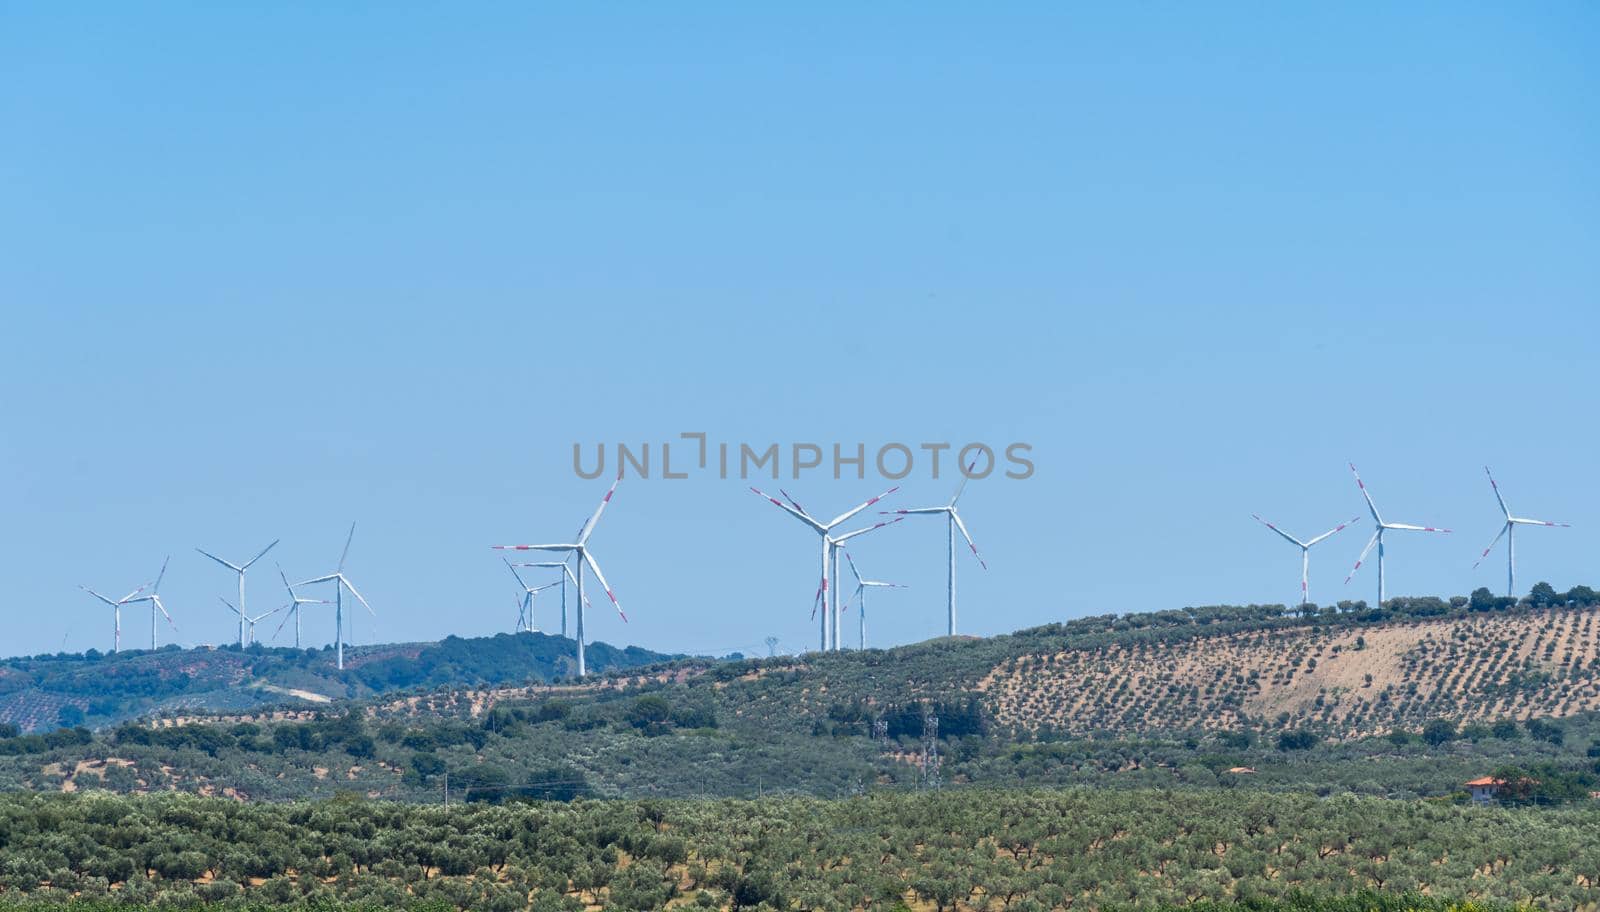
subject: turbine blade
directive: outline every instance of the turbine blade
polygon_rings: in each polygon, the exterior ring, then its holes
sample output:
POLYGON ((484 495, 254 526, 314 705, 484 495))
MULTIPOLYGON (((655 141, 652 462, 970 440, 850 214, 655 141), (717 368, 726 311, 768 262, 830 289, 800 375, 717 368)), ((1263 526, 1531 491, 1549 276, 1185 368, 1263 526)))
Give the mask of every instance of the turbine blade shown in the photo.
POLYGON ((825 527, 830 529, 852 517, 860 512, 899 490, 899 486, 895 486, 882 493, 873 497, 850 510, 836 517, 825 527))
POLYGON ((864 581, 854 563, 853 558, 849 552, 845 551, 845 555, 848 565, 853 577, 857 580, 859 585, 864 581))
POLYGON ((947 505, 942 507, 937 507, 904 509, 888 511, 879 511, 879 515, 904 515, 927 514, 941 514, 947 512, 949 508, 947 505))
POLYGON ((93 596, 108 605, 116 607, 118 603, 85 586, 80 585, 79 588, 93 596))
POLYGON ((528 588, 526 583, 509 560, 503 557, 503 561, 514 576, 521 587, 525 590, 528 588))
POLYGON ((826 534, 828 528, 808 515, 754 487, 749 487, 750 491, 772 503, 820 533, 826 534))
POLYGON ((342 584, 346 587, 369 612, 374 617, 376 617, 376 613, 348 579, 340 575, 338 578, 342 584))
POLYGON ((1348 464, 1352 472, 1364 498, 1375 521, 1381 525, 1383 521, 1369 493, 1361 479, 1353 463, 1348 464))
POLYGON ((780 493, 795 509, 804 514, 809 515, 802 505, 801 505, 784 489, 780 487, 780 493))
POLYGON ((587 563, 609 598, 612 602, 622 620, 626 623, 627 618, 611 588, 605 579, 597 562, 589 551, 584 550, 580 552, 580 559, 587 563))
POLYGON ((949 504, 949 506, 955 506, 964 492, 967 485, 971 478, 971 470, 975 467, 976 461, 972 460, 963 472, 963 478, 949 504))
POLYGON ((1309 543, 1302 542, 1284 531, 1272 523, 1266 520, 1257 514, 1252 513, 1251 516, 1259 522, 1274 532, 1288 541, 1302 548, 1309 547, 1309 543))
POLYGON ((168 565, 170 561, 170 555, 164 559, 160 572, 152 587, 152 594, 158 591, 168 565))
POLYGON ((1348 584, 1355 574, 1360 568, 1373 547, 1377 541, 1380 530, 1374 530, 1373 535, 1361 552, 1351 571, 1346 578, 1345 583, 1348 584))
POLYGON ((287 623, 294 615, 298 610, 298 602, 289 606, 292 610, 284 617, 279 626, 272 635, 269 641, 275 640, 278 635, 283 630, 287 623))
POLYGON ((339 574, 336 573, 302 581, 294 584, 296 586, 303 586, 317 584, 334 580, 339 578, 339 574))
POLYGON ((1527 518, 1512 517, 1507 520, 1511 523, 1552 527, 1571 528, 1571 524, 1563 522, 1553 522, 1527 518))
POLYGON ((835 538, 829 539, 837 544, 841 544, 846 541, 853 538, 896 523, 903 521, 906 517, 897 517, 891 520, 882 521, 871 526, 845 533, 835 538))
POLYGON ((578 534, 577 541, 580 545, 586 543, 605 508, 613 496, 616 489, 622 478, 622 473, 619 466, 619 472, 617 478, 613 483, 588 521, 583 525, 578 534))
POLYGON ((1340 524, 1334 528, 1308 541, 1304 546, 1308 548, 1333 535, 1341 531, 1345 528, 1359 521, 1359 517, 1355 517, 1340 524))
POLYGON ((1384 528, 1397 530, 1430 532, 1439 533, 1450 533, 1452 530, 1444 528, 1423 526, 1411 524, 1395 523, 1383 523, 1384 528))
POLYGON ((1488 466, 1485 466, 1485 472, 1488 477, 1497 500, 1504 514, 1508 520, 1511 519, 1511 515, 1500 490, 1488 466))
POLYGON ((286 589, 292 600, 299 601, 293 590, 281 565, 275 562, 275 566, 286 589))
POLYGON ((236 607, 224 597, 218 596, 219 600, 231 611, 236 614, 240 613, 236 607))
POLYGON ((981 566, 986 570, 987 566, 986 562, 981 556, 958 513, 952 510, 950 515, 974 555, 979 561, 981 566))
POLYGON ((199 548, 195 548, 196 551, 218 563, 236 572, 243 572, 243 568, 222 559, 199 548))
POLYGON ((581 545, 574 543, 562 543, 560 544, 532 544, 498 545, 491 546, 494 550, 537 551, 576 551, 581 545))
POLYGON ((337 567, 338 571, 342 571, 346 561, 356 526, 356 522, 352 522, 349 533, 337 567))
POLYGON ((810 620, 815 620, 818 608, 822 604, 824 594, 827 588, 827 583, 825 575, 819 582, 819 585, 814 598, 810 616, 810 620))
POLYGON ((276 539, 249 561, 244 564, 241 570, 246 570, 279 543, 280 539, 276 539))
POLYGON ((176 632, 181 632, 169 612, 165 608, 163 603, 158 596, 152 595, 151 599, 155 606, 165 618, 171 627, 176 632))
POLYGON ((1512 522, 1508 521, 1501 526, 1499 531, 1490 544, 1482 552, 1479 557, 1472 566, 1473 570, 1477 568, 1506 534, 1510 528, 1512 522))

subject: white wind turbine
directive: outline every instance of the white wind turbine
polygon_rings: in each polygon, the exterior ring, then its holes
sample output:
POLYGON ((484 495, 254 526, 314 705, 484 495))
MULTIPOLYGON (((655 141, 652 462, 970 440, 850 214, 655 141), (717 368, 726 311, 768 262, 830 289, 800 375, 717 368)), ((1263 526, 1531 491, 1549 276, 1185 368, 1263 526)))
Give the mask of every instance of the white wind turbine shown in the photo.
POLYGON ((820 536, 821 579, 814 602, 824 600, 824 610, 820 628, 820 651, 839 648, 837 630, 839 611, 836 587, 830 596, 829 578, 837 576, 837 557, 834 549, 840 542, 888 524, 882 523, 836 537, 831 536, 832 530, 863 510, 900 489, 896 486, 835 517, 825 524, 814 518, 780 490, 790 502, 786 504, 752 486, 750 490, 803 522, 820 536), (830 572, 830 559, 833 567, 830 572))
POLYGON ((1485 548, 1473 566, 1475 570, 1489 554, 1502 536, 1506 536, 1508 544, 1508 583, 1507 596, 1514 596, 1516 592, 1515 583, 1515 552, 1514 533, 1516 525, 1527 525, 1570 528, 1570 524, 1516 517, 1511 514, 1498 487, 1486 465, 1485 470, 1505 518, 1505 522, 1491 544, 1485 548))
MULTIPOLYGON (((568 636, 567 589, 567 582, 571 581, 576 587, 576 579, 568 563, 564 561, 530 562, 520 562, 513 565, 517 567, 530 568, 559 568, 563 571, 559 583, 561 590, 561 615, 560 636, 564 638, 568 636)), ((585 603, 589 608, 593 607, 591 602, 585 597, 585 603)))
POLYGON ((214 561, 234 571, 238 577, 238 597, 237 608, 239 627, 239 637, 238 641, 241 648, 245 645, 245 575, 247 570, 258 560, 272 549, 280 540, 275 540, 254 557, 241 565, 224 560, 199 548, 194 549, 214 561))
POLYGON ((121 630, 120 619, 122 606, 141 600, 137 597, 151 584, 147 583, 141 585, 120 599, 113 600, 86 586, 80 584, 79 588, 101 601, 113 609, 114 627, 113 653, 120 651, 120 640, 121 630))
POLYGON ((983 569, 987 569, 986 562, 981 556, 958 513, 957 504, 971 476, 970 472, 975 465, 975 461, 968 465, 963 474, 963 479, 951 500, 945 506, 909 509, 884 512, 902 515, 931 514, 945 514, 947 521, 947 543, 948 563, 947 586, 947 636, 954 636, 957 630, 956 591, 956 532, 959 531, 983 569))
POLYGON ((293 585, 302 586, 330 582, 334 582, 336 631, 336 668, 343 671, 343 630, 342 595, 346 589, 376 618, 375 612, 342 572, 348 553, 355 529, 355 523, 353 522, 338 564, 334 573, 302 581, 293 585))
MULTIPOLYGON (((285 610, 292 606, 284 605, 259 615, 244 617, 247 625, 246 645, 253 644, 256 640, 255 630, 258 622, 285 610)), ((230 612, 237 612, 237 608, 224 597, 219 596, 219 601, 229 608, 230 612)))
POLYGON ((174 631, 178 631, 177 626, 165 607, 159 596, 159 588, 170 558, 165 559, 159 574, 151 588, 150 594, 127 598, 123 603, 128 604, 147 602, 151 605, 151 651, 158 649, 158 614, 165 618, 174 631))
POLYGON ((1312 546, 1328 538, 1359 520, 1359 516, 1343 522, 1334 528, 1307 541, 1302 541, 1284 531, 1274 524, 1255 514, 1251 514, 1253 518, 1277 534, 1301 549, 1302 553, 1301 607, 1309 604, 1308 583, 1309 551, 1312 546))
POLYGON ((280 565, 276 565, 281 579, 290 598, 290 602, 284 606, 289 612, 274 633, 272 639, 276 637, 291 618, 295 621, 295 649, 301 648, 301 606, 309 604, 330 604, 327 600, 305 598, 297 595, 280 565))
POLYGON ((585 607, 587 603, 582 590, 585 564, 599 582, 624 622, 627 618, 588 546, 588 540, 608 503, 611 499, 621 479, 620 473, 590 518, 579 530, 575 541, 570 543, 519 545, 493 545, 496 550, 539 551, 565 552, 578 558, 578 566, 574 576, 577 590, 576 635, 577 675, 581 678, 587 675, 585 644, 585 607))
POLYGON ((1377 607, 1381 609, 1385 598, 1385 580, 1383 535, 1386 530, 1417 531, 1440 533, 1451 533, 1449 529, 1398 523, 1386 523, 1381 517, 1370 495, 1356 470, 1352 462, 1350 468, 1365 499, 1376 525, 1375 532, 1362 551, 1345 581, 1346 585, 1358 570, 1375 544, 1378 550, 1378 602, 1377 607))
POLYGON ((507 567, 513 574, 522 590, 522 594, 518 602, 519 610, 515 632, 540 632, 533 614, 534 600, 537 593, 559 585, 564 586, 566 578, 540 586, 529 586, 517 571, 516 567, 508 560, 503 559, 507 567))
POLYGON ((866 650, 866 628, 865 591, 869 588, 908 588, 907 586, 883 581, 865 579, 860 575, 851 555, 846 550, 845 555, 852 574, 858 583, 853 597, 858 601, 859 618, 859 649, 866 650))

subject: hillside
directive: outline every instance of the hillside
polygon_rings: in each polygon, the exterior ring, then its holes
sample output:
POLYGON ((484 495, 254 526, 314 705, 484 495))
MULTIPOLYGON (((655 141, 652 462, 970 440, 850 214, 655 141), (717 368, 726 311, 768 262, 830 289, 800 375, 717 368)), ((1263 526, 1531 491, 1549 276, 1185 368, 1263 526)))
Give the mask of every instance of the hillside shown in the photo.
POLYGON ((1596 638, 1596 608, 1498 615, 1476 615, 1351 627, 1282 629, 1207 637, 1188 642, 1117 644, 1094 649, 1030 651, 1004 660, 977 684, 997 724, 1033 731, 1046 726, 1074 735, 1106 730, 1143 733, 1190 728, 1229 729, 1255 724, 1281 727, 1315 725, 1343 737, 1382 734, 1398 726, 1418 726, 1435 717, 1467 722, 1566 716, 1600 708, 1600 644, 1596 638))
MULTIPOLYGON (((238 712, 279 705, 319 706, 406 689, 562 680, 573 673, 572 641, 536 632, 471 639, 449 637, 441 642, 347 647, 345 671, 336 670, 332 648, 298 650, 283 648, 206 648, 74 654, 7 659, 0 663, 0 724, 12 724, 24 731, 40 731, 62 726, 104 726, 142 715, 238 712)), ((588 647, 588 663, 600 672, 657 663, 674 657, 634 647, 622 649, 596 642, 588 647)))
MULTIPOLYGON (((774 792, 834 796, 943 783, 962 785, 1214 786, 1397 796, 1450 796, 1466 781, 1508 766, 1538 770, 1542 801, 1586 800, 1597 780, 1596 604, 1566 600, 1560 605, 1435 599, 1289 616, 1278 606, 1227 607, 1088 619, 985 639, 936 640, 890 650, 731 661, 692 659, 625 665, 583 682, 525 676, 488 658, 528 640, 449 641, 407 657, 372 658, 347 672, 348 684, 376 692, 332 703, 293 702, 222 711, 174 710, 151 722, 0 740, 0 788, 191 792, 271 799, 352 793, 422 801, 453 793, 487 800, 552 780, 573 783, 574 793, 619 797, 752 796, 774 792), (377 692, 403 669, 414 679, 448 683, 377 692)), ((278 688, 297 681, 280 669, 278 688)))

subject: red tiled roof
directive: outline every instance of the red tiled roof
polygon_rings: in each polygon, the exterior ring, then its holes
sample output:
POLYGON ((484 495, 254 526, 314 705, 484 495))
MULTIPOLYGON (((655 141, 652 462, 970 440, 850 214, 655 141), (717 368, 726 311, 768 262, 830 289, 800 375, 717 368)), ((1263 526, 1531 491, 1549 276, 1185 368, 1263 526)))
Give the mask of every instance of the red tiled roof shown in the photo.
POLYGON ((1505 780, 1486 776, 1463 783, 1466 787, 1472 787, 1502 786, 1506 784, 1505 780))

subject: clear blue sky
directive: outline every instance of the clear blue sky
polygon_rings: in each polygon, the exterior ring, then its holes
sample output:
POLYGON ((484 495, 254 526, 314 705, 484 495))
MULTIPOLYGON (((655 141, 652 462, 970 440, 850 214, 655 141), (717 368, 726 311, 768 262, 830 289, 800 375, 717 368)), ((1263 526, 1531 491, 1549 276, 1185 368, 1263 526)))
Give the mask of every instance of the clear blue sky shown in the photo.
MULTIPOLYGON (((1391 593, 1450 594, 1503 583, 1502 561, 1468 569, 1498 524, 1481 465, 1492 464, 1516 511, 1577 524, 1521 536, 1522 580, 1600 584, 1595 339, 1600 256, 1600 9, 1588 3, 1410 5, 1019 4, 981 10, 903 3, 862 6, 341 4, 333 9, 164 4, 130 7, 0 3, 0 565, 7 591, 4 654, 109 646, 109 613, 74 587, 130 588, 174 555, 164 592, 188 642, 228 642, 230 575, 192 552, 199 545, 238 560, 280 536, 276 557, 296 576, 325 571, 358 518, 349 571, 382 616, 357 620, 356 638, 415 639, 510 629, 515 588, 488 544, 566 538, 606 487, 571 474, 573 441, 660 441, 694 429, 728 441, 1029 441, 1035 477, 973 483, 962 506, 991 569, 960 565, 964 628, 984 634, 1092 613, 1295 598, 1299 555, 1248 518, 1255 510, 1306 536, 1362 509, 1344 462, 1354 459, 1390 519, 1453 526, 1455 536, 1395 535, 1390 552, 1391 593)), ((771 633, 789 650, 813 643, 814 537, 734 481, 626 481, 591 542, 633 623, 596 613, 594 637, 676 651, 754 650, 771 633)), ((943 630, 943 528, 906 522, 857 548, 864 571, 914 588, 877 597, 871 622, 877 644, 918 640, 943 630)), ((1350 529, 1313 552, 1312 596, 1372 598, 1371 569, 1340 585, 1366 534, 1350 529)), ((816 512, 841 510, 881 485, 812 478, 790 489, 816 512)), ((938 502, 951 486, 914 475, 897 506, 938 502)), ((250 589, 255 608, 278 603, 268 561, 250 589)), ((128 645, 146 640, 148 619, 126 619, 128 645)))

